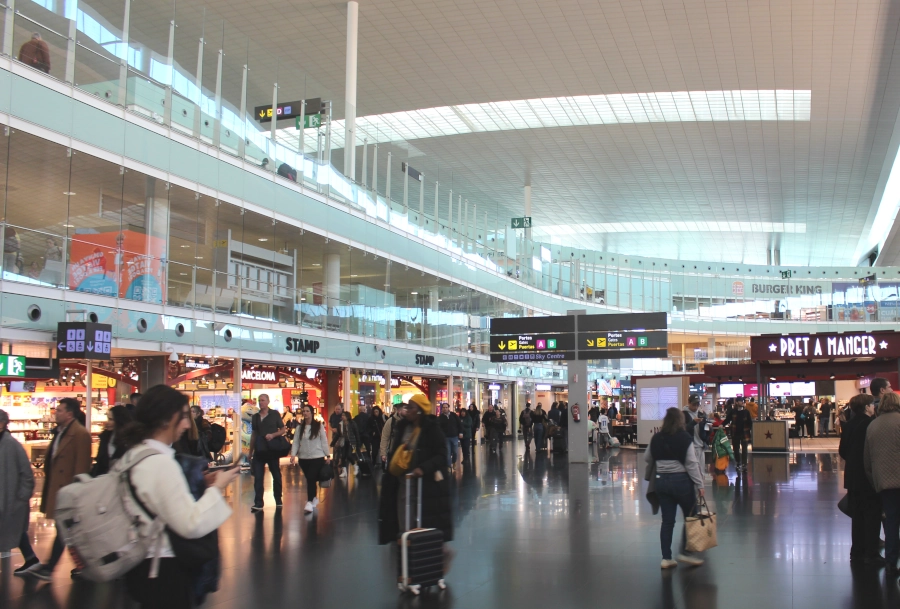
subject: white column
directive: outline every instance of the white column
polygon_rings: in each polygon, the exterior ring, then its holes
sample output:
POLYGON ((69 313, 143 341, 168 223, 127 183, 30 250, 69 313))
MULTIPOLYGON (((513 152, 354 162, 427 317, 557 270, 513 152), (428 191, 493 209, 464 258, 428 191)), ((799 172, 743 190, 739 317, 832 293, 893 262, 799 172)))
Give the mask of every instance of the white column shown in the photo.
POLYGON ((85 387, 86 391, 85 410, 85 427, 89 433, 91 429, 92 409, 92 360, 88 359, 86 365, 86 372, 85 387))
POLYGON ((469 203, 467 199, 465 201, 465 208, 464 221, 462 225, 464 233, 463 242, 463 251, 466 252, 468 251, 469 234, 469 203))
MULTIPOLYGON (((532 189, 530 184, 524 186, 524 214, 526 217, 531 216, 532 189)), ((531 240, 532 234, 531 228, 525 228, 525 240, 531 240)))
POLYGON ((439 183, 437 180, 435 183, 434 208, 434 215, 435 225, 433 231, 435 235, 440 235, 439 224, 439 205, 438 201, 439 197, 439 183))
MULTIPOLYGON (((120 58, 119 85, 119 92, 118 101, 119 105, 125 107, 127 102, 127 84, 128 72, 127 53, 125 58, 120 58)), ((125 0, 121 46, 125 49, 129 49, 130 12, 131 0, 125 0)))
POLYGON ((344 159, 344 175, 351 179, 355 179, 356 132, 357 74, 358 18, 358 2, 352 0, 348 2, 345 82, 345 136, 344 159))
POLYGON ((392 152, 389 151, 387 157, 386 187, 386 192, 385 197, 388 208, 388 215, 390 218, 391 202, 391 174, 392 152))
POLYGON ((14 23, 15 7, 15 0, 7 0, 6 5, 6 12, 3 33, 2 53, 8 56, 12 56, 13 51, 14 23))
POLYGON ((449 200, 448 203, 448 242, 452 242, 453 234, 452 236, 453 218, 453 192, 451 188, 448 195, 449 200))
MULTIPOLYGON (((232 463, 239 463, 241 458, 242 450, 242 433, 241 410, 238 406, 233 414, 232 427, 233 431, 232 438, 232 463)), ((235 358, 233 361, 233 371, 232 375, 233 391, 237 404, 240 404, 242 389, 242 358, 235 358)))
POLYGON ((455 406, 453 398, 454 376, 451 374, 448 379, 447 388, 447 392, 448 396, 446 401, 453 407, 455 406))
POLYGON ((420 229, 423 229, 425 226, 424 209, 424 195, 425 183, 424 181, 425 175, 421 173, 420 184, 419 207, 419 220, 418 224, 420 229))
POLYGON ((367 137, 363 142, 363 155, 362 162, 361 181, 363 189, 366 190, 367 181, 368 165, 368 150, 367 137))
MULTIPOLYGON (((564 415, 569 417, 568 432, 568 460, 569 464, 590 462, 590 454, 588 448, 588 432, 587 417, 588 401, 587 360, 574 360, 567 362, 568 398, 569 408, 564 415), (580 422, 575 422, 572 417, 572 408, 575 404, 579 404, 580 414, 580 422)), ((567 315, 575 315, 576 333, 579 317, 585 314, 584 310, 569 311, 567 315)))
POLYGON ((377 186, 378 182, 377 177, 378 166, 377 159, 378 150, 377 139, 373 146, 372 178, 371 182, 374 195, 377 204, 377 186))
MULTIPOLYGON (((324 263, 325 302, 327 307, 334 307, 339 305, 340 299, 340 254, 326 254, 324 263)), ((328 315, 333 313, 329 310, 328 315)))
POLYGON ((352 405, 351 384, 351 368, 344 368, 342 371, 342 379, 343 397, 342 401, 345 412, 351 412, 352 405))
POLYGON ((382 372, 385 379, 385 389, 384 391, 385 399, 384 410, 386 415, 386 408, 392 407, 392 372, 389 370, 382 372))
MULTIPOLYGON (((195 85, 198 91, 202 91, 203 56, 205 41, 201 36, 198 42, 198 51, 197 68, 195 74, 195 85)), ((202 116, 202 112, 199 104, 194 107, 194 120, 193 135, 199 138, 201 132, 202 116)), ((275 108, 273 105, 273 118, 274 116, 275 108)))

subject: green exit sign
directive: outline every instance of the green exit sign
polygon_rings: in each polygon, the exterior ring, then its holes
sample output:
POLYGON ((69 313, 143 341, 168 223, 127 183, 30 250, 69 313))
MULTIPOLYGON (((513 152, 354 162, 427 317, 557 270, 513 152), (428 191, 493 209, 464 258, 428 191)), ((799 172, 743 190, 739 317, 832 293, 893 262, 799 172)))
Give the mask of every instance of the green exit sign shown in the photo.
MULTIPOLYGON (((320 127, 321 123, 321 114, 314 114, 310 115, 305 115, 303 118, 303 128, 316 128, 320 127)), ((302 128, 300 123, 301 117, 297 116, 295 119, 296 129, 299 130, 302 128)))
POLYGON ((783 270, 785 271, 781 271, 782 280, 783 279, 790 279, 792 276, 792 271, 790 270, 783 270))
POLYGON ((24 377, 26 369, 26 356, 0 355, 0 377, 24 377))
POLYGON ((528 228, 532 228, 532 217, 518 217, 511 219, 511 228, 515 229, 528 228))

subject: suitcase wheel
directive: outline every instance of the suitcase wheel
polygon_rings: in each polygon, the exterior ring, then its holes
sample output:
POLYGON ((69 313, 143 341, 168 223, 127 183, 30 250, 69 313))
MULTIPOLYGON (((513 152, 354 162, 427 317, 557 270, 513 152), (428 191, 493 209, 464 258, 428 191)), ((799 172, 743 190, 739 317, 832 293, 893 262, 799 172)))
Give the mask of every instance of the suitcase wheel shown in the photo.
POLYGON ((408 585, 408 590, 415 596, 419 596, 421 592, 421 586, 417 585, 410 585, 409 587, 408 585))

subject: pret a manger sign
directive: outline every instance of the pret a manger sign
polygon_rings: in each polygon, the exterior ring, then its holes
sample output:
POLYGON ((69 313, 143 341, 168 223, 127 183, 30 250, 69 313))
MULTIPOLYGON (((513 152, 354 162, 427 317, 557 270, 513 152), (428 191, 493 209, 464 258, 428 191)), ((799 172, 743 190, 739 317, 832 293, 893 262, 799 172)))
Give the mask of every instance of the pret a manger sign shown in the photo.
POLYGON ((900 357, 900 337, 892 332, 856 333, 839 334, 814 334, 754 337, 751 341, 752 358, 758 361, 773 360, 858 358, 889 357, 900 357))

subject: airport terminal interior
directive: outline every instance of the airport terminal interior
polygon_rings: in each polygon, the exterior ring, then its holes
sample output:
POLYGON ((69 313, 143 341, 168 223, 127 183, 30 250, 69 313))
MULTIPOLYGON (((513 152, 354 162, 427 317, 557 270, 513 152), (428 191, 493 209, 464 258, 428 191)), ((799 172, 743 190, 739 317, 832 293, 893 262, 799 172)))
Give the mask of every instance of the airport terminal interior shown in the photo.
POLYGON ((272 0, 264 4, 201 0, 0 0, 0 608, 185 609, 299 605, 324 609, 354 607, 889 608, 900 602, 900 260, 900 5, 893 1, 437 0, 272 0))

